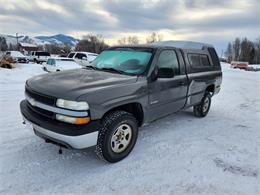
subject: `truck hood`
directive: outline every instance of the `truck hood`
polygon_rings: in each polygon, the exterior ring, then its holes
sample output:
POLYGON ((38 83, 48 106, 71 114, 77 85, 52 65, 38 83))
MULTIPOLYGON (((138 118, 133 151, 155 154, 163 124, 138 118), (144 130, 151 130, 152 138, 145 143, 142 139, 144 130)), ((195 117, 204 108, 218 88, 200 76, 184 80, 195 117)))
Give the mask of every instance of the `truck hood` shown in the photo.
POLYGON ((97 90, 101 90, 101 89, 129 83, 133 83, 137 81, 137 76, 131 76, 120 74, 101 71, 96 70, 80 69, 75 69, 73 70, 68 70, 60 72, 50 73, 42 75, 37 76, 30 79, 26 82, 27 87, 38 93, 54 97, 66 99, 71 100, 76 100, 80 96, 97 90))

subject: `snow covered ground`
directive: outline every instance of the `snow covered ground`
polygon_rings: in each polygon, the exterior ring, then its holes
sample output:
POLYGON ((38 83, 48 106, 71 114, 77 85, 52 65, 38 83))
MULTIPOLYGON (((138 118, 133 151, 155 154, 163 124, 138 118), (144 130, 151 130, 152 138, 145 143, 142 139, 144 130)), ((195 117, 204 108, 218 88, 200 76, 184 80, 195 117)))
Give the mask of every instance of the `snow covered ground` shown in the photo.
POLYGON ((12 70, 0 69, 0 194, 116 194, 242 194, 260 194, 260 72, 250 72, 232 69, 227 65, 223 64, 223 83, 221 92, 213 98, 211 110, 206 118, 199 119, 194 117, 191 110, 184 111, 167 117, 141 128, 136 146, 128 158, 116 164, 107 164, 97 159, 92 149, 83 151, 64 150, 63 154, 59 156, 57 146, 45 143, 39 138, 27 127, 22 124, 22 120, 19 110, 19 103, 23 98, 25 80, 31 76, 43 73, 39 65, 31 64, 24 64, 12 70))

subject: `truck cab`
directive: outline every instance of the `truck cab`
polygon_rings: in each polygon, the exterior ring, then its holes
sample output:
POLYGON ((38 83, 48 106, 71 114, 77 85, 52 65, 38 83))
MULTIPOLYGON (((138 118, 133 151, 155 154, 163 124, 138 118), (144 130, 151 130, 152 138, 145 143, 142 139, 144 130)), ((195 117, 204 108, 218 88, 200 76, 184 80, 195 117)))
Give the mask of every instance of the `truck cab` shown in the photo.
POLYGON ((83 69, 71 70, 39 76, 29 79, 26 83, 25 89, 26 99, 21 102, 20 107, 24 120, 32 124, 35 134, 50 142, 66 148, 81 149, 96 145, 96 153, 102 159, 112 163, 120 161, 130 153, 136 143, 139 127, 170 114, 192 107, 195 117, 204 117, 208 114, 213 96, 219 92, 222 80, 222 73, 220 63, 216 52, 213 46, 208 44, 191 42, 166 41, 151 44, 111 47, 104 51, 90 64, 83 69))
POLYGON ((94 60, 98 55, 99 54, 88 52, 78 51, 76 52, 70 52, 67 57, 73 59, 79 64, 82 66, 86 66, 94 60))
POLYGON ((31 52, 29 57, 30 61, 34 62, 38 64, 40 64, 47 61, 48 58, 51 57, 50 53, 43 51, 35 51, 31 52))

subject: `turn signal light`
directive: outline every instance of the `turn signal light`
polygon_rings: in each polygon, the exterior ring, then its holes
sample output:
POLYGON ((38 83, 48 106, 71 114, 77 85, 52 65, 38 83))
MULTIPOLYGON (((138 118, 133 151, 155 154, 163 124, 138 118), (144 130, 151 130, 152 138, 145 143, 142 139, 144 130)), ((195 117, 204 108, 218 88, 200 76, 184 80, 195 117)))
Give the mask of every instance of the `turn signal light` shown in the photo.
POLYGON ((90 118, 89 117, 85 117, 83 118, 76 118, 76 122, 74 123, 79 124, 86 124, 90 122, 90 118))
POLYGON ((59 114, 56 114, 56 119, 63 122, 74 124, 80 125, 82 124, 86 124, 90 122, 90 117, 84 117, 80 118, 76 117, 72 117, 59 114))

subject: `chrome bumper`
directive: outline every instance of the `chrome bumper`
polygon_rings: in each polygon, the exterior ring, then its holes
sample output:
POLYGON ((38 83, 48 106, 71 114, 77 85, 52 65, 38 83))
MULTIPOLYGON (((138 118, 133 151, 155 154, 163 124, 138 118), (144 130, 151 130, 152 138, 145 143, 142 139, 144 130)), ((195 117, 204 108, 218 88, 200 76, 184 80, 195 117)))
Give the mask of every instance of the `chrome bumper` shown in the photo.
POLYGON ((77 149, 82 149, 97 145, 98 131, 82 135, 76 136, 70 136, 56 133, 47 129, 41 127, 37 125, 32 123, 24 118, 24 121, 27 123, 31 124, 32 127, 35 132, 36 135, 44 139, 56 140, 54 141, 58 143, 64 144, 64 143, 72 148, 77 149))

